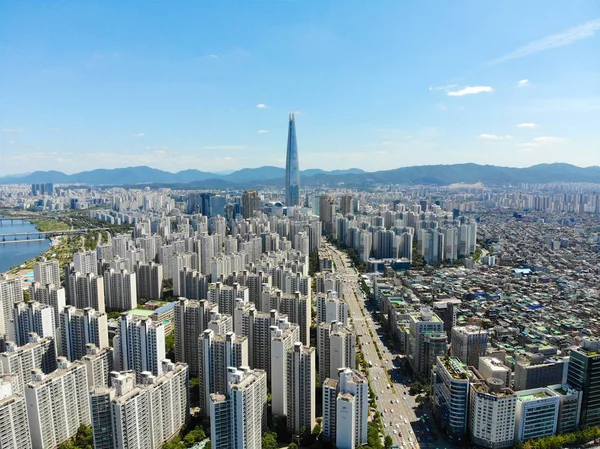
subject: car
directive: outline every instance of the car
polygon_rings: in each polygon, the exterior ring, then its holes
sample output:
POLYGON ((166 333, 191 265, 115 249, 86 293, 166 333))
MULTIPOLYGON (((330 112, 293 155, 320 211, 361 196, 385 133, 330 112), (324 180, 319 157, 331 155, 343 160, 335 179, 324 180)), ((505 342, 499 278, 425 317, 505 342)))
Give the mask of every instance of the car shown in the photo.
POLYGON ((394 400, 391 400, 390 403, 393 404, 394 402, 394 400))
POLYGON ((399 423, 396 423, 396 428, 400 429, 398 428, 400 427, 399 423))
POLYGON ((390 413, 393 413, 393 409, 390 409, 390 413))
POLYGON ((396 399, 396 403, 399 404, 399 399, 396 399))
POLYGON ((387 409, 385 407, 384 412, 385 413, 387 413, 387 409))
POLYGON ((414 434, 413 430, 411 429, 413 428, 409 429, 409 433, 412 434, 414 434))
POLYGON ((398 436, 402 438, 402 433, 400 430, 398 433, 398 436))
POLYGON ((403 396, 403 400, 407 401, 406 400, 406 396, 403 396))
POLYGON ((404 418, 404 423, 407 424, 408 422, 406 418, 404 418))

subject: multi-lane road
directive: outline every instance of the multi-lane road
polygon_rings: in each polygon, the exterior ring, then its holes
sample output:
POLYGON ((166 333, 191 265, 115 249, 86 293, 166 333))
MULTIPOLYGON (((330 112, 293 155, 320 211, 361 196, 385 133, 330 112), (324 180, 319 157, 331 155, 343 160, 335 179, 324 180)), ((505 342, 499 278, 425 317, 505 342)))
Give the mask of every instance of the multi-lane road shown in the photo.
POLYGON ((372 363, 369 373, 369 381, 372 388, 377 397, 377 406, 384 424, 384 433, 391 436, 394 444, 400 447, 419 448, 419 444, 411 423, 417 422, 417 418, 414 411, 415 403, 403 383, 395 382, 388 374, 394 372, 393 355, 382 342, 378 334, 379 326, 372 318, 370 312, 366 309, 362 292, 359 286, 358 272, 350 266, 348 257, 333 246, 327 245, 328 250, 332 257, 335 264, 335 271, 345 278, 343 295, 348 305, 356 333, 360 335, 361 349, 367 363, 372 363), (381 360, 377 353, 376 346, 381 354, 381 360), (373 338, 369 330, 373 333, 373 338))

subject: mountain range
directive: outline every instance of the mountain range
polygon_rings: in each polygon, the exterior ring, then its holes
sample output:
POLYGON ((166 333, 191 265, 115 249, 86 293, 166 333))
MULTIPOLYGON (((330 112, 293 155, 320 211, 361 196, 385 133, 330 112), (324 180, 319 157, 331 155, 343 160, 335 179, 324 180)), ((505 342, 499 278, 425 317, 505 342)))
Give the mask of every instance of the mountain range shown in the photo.
MULTIPOLYGON (((318 169, 301 170, 301 185, 311 187, 341 185, 348 187, 361 187, 379 184, 426 185, 443 186, 458 183, 472 184, 480 182, 488 186, 520 183, 581 182, 600 183, 600 167, 594 166, 585 168, 563 163, 541 164, 525 168, 505 167, 468 163, 464 164, 415 166, 373 172, 369 172, 356 168, 345 170, 326 171, 318 169)), ((282 186, 286 169, 270 166, 243 169, 227 174, 213 173, 190 169, 174 173, 143 166, 112 169, 98 169, 68 175, 58 171, 38 171, 22 175, 12 175, 0 177, 0 184, 37 183, 77 184, 114 186, 119 185, 131 186, 138 185, 168 186, 183 188, 231 188, 251 186, 282 186)))

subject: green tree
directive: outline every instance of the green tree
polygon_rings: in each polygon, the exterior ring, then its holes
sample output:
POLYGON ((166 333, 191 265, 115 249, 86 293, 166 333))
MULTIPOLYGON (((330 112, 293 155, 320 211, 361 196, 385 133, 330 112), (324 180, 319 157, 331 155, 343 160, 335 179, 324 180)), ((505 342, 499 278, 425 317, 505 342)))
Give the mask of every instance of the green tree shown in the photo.
POLYGON ((268 432, 263 436, 262 441, 262 449, 278 449, 277 436, 278 435, 273 432, 268 432))
POLYGON ((201 426, 199 426, 187 433, 183 439, 183 443, 185 444, 185 447, 191 447, 200 442, 204 440, 206 436, 205 432, 201 426))
POLYGON ((165 345, 166 357, 169 359, 174 360, 175 350, 175 336, 173 331, 172 333, 165 337, 165 345))
POLYGON ((288 445, 288 449, 298 449, 298 445, 294 442, 293 442, 288 445))
POLYGON ((199 378, 195 377, 190 379, 189 383, 190 395, 190 402, 193 404, 197 404, 199 400, 199 378))
POLYGON ((179 436, 176 436, 176 437, 164 444, 162 449, 185 449, 186 447, 179 436))
POLYGON ((392 447, 393 443, 392 437, 388 435, 387 435, 384 440, 384 445, 385 449, 389 449, 392 447))

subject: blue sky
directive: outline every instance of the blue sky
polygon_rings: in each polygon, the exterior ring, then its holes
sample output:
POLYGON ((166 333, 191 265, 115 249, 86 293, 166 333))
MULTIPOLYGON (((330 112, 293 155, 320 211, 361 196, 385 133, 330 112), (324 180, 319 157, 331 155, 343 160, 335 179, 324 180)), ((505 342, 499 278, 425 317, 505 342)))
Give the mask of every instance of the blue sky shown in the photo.
POLYGON ((369 171, 413 165, 469 162, 513 166, 550 162, 567 162, 584 166, 600 164, 600 4, 597 0, 409 1, 298 0, 192 1, 104 1, 2 0, 0 4, 0 175, 54 169, 70 173, 87 169, 145 165, 175 171, 190 168, 214 171, 271 165, 284 166, 288 112, 296 111, 301 169, 359 167, 369 171))

